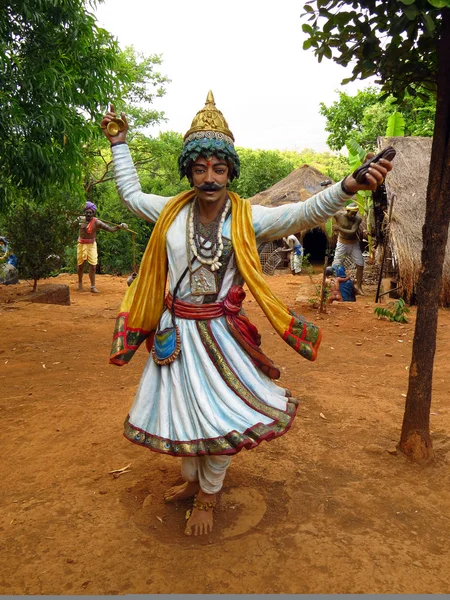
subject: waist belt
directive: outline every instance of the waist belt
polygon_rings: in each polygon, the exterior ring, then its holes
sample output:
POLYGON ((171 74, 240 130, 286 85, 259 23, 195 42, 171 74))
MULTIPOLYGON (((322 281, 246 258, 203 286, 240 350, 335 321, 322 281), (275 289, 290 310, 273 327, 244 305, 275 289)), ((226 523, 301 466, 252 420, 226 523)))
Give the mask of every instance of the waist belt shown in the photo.
POLYGON ((261 343, 261 337, 255 325, 252 324, 246 316, 240 313, 242 309, 242 303, 246 295, 242 286, 231 286, 225 299, 219 302, 199 305, 178 300, 173 301, 171 294, 167 295, 165 300, 168 310, 174 309, 175 316, 183 319, 194 320, 210 320, 225 316, 230 333, 247 353, 254 364, 272 379, 280 378, 280 372, 271 359, 266 356, 259 347, 261 343))
POLYGON ((78 238, 78 243, 84 244, 88 244, 95 243, 96 240, 94 239, 88 239, 78 238))
POLYGON ((344 239, 338 236, 338 241, 344 244, 354 244, 358 242, 360 240, 356 239, 352 240, 344 239))

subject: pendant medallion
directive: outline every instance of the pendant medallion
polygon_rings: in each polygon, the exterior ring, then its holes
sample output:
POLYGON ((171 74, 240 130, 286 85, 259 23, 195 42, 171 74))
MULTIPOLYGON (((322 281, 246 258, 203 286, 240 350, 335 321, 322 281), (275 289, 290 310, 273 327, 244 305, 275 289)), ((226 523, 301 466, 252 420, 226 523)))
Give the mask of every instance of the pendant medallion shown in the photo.
POLYGON ((195 296, 200 296, 212 294, 217 294, 218 290, 216 274, 203 265, 190 273, 191 294, 195 296))

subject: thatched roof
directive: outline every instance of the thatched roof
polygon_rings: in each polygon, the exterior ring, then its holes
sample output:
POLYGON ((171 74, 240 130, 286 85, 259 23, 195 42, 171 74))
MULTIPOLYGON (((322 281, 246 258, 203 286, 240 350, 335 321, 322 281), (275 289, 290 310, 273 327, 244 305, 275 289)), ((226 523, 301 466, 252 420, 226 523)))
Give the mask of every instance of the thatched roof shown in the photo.
MULTIPOLYGON (((393 161, 393 170, 388 176, 386 185, 390 196, 396 194, 393 202, 390 229, 390 241, 391 251, 397 264, 399 282, 403 287, 406 296, 409 301, 416 287, 421 267, 422 229, 425 218, 426 197, 432 142, 432 137, 386 137, 378 139, 378 144, 381 149, 391 144, 397 150, 397 154, 393 161)), ((441 301, 443 305, 450 306, 450 241, 448 241, 443 273, 443 286, 441 301)))
POLYGON ((331 179, 315 168, 306 164, 299 167, 282 180, 266 190, 261 192, 249 199, 252 204, 257 204, 274 207, 283 205, 289 203, 294 203, 307 200, 311 196, 324 189, 320 184, 331 179))

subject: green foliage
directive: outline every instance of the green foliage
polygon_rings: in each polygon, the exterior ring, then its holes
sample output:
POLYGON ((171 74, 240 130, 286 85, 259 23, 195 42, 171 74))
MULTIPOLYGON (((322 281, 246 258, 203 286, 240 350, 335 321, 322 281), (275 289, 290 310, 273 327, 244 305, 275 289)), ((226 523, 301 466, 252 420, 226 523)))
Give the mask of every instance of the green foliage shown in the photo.
POLYGON ((100 272, 120 275, 128 273, 138 268, 152 231, 153 225, 136 216, 131 214, 117 198, 111 202, 105 198, 99 218, 103 215, 105 219, 114 223, 126 222, 136 235, 124 230, 113 233, 99 231, 97 235, 99 256, 99 268, 100 272))
POLYGON ((357 92, 355 96, 351 96, 344 92, 339 92, 339 99, 327 107, 324 103, 320 103, 320 108, 319 113, 326 118, 326 123, 325 130, 330 133, 327 139, 327 143, 330 148, 335 150, 339 150, 345 146, 347 139, 351 138, 361 143, 361 120, 367 108, 374 105, 378 100, 380 93, 375 87, 369 87, 364 90, 357 92))
POLYGON ((35 288, 38 280, 51 274, 60 267, 60 259, 64 254, 65 249, 70 242, 72 234, 70 224, 65 211, 63 203, 59 197, 59 201, 53 200, 53 202, 39 205, 29 200, 22 200, 11 207, 5 220, 7 236, 12 250, 18 259, 18 267, 19 275, 26 279, 33 279, 35 288))
POLYGON ((310 261, 310 254, 307 254, 303 256, 302 263, 302 272, 303 272, 308 275, 309 279, 313 282, 312 277, 314 273, 314 267, 310 261))
POLYGON ((335 150, 340 150, 350 138, 365 148, 375 149, 377 137, 385 132, 388 120, 394 111, 400 110, 405 122, 403 135, 410 136, 433 136, 436 101, 434 97, 423 99, 418 96, 405 95, 402 102, 398 103, 394 97, 390 96, 382 100, 383 93, 379 87, 371 86, 351 96, 343 92, 339 92, 339 98, 328 107, 321 102, 320 109, 320 114, 326 118, 326 129, 330 134, 326 141, 329 147, 335 150))
POLYGON ((376 82, 382 84, 382 90, 386 95, 391 94, 401 102, 406 94, 424 99, 436 92, 438 57, 436 46, 441 31, 443 7, 450 6, 450 0, 392 0, 388 2, 374 2, 370 0, 310 0, 303 6, 309 23, 302 26, 308 37, 302 47, 312 48, 319 61, 326 57, 344 66, 353 65, 352 76, 343 80, 343 84, 358 78, 363 79, 376 75, 380 78, 376 82))
POLYGON ((156 69, 162 64, 162 55, 153 55, 147 56, 135 50, 133 46, 129 46, 118 54, 117 76, 123 83, 120 89, 120 94, 116 91, 112 99, 117 112, 124 111, 131 129, 133 131, 158 124, 165 119, 164 113, 150 108, 155 98, 165 95, 165 84, 171 81, 156 69))
POLYGON ((303 164, 307 164, 315 168, 335 181, 339 181, 348 174, 349 169, 348 162, 345 156, 336 152, 328 152, 320 153, 310 149, 304 149, 300 151, 280 151, 281 155, 291 161, 296 168, 303 164))
POLYGON ((87 0, 40 0, 3 3, 0 13, 0 47, 2 59, 0 66, 0 208, 14 199, 17 189, 25 191, 37 201, 45 201, 54 184, 81 198, 91 155, 107 143, 99 128, 98 124, 109 100, 115 101, 118 106, 127 108, 133 124, 144 126, 158 122, 164 115, 148 109, 145 105, 164 93, 164 83, 168 80, 153 69, 161 63, 160 56, 147 57, 137 54, 131 48, 121 51, 115 39, 105 30, 97 26, 95 18, 86 7, 96 4, 87 0), (148 86, 149 82, 156 91, 152 93, 148 86))
MULTIPOLYGON (((322 284, 315 284, 315 295, 307 300, 310 304, 314 307, 318 307, 320 305, 322 298, 322 284)), ((329 296, 331 292, 329 283, 324 285, 323 292, 323 301, 324 305, 325 305, 329 296)))
POLYGON ((404 136, 405 125, 405 121, 402 114, 396 110, 389 118, 387 123, 386 134, 387 137, 395 137, 404 136))
POLYGON ((327 234, 329 238, 331 238, 333 234, 333 217, 332 217, 328 219, 325 224, 325 229, 327 234))
POLYGON ((241 174, 239 179, 234 181, 230 188, 244 198, 252 197, 258 193, 267 189, 291 173, 295 168, 293 163, 288 159, 282 156, 278 151, 266 150, 254 150, 239 148, 237 149, 241 163, 241 174))
POLYGON ((302 165, 307 164, 319 170, 326 176, 330 177, 335 181, 341 180, 349 171, 348 162, 345 156, 335 153, 318 153, 310 149, 305 149, 299 152, 291 151, 265 150, 257 150, 237 148, 241 163, 241 174, 239 180, 233 182, 231 189, 246 199, 267 189, 288 175, 295 169, 302 165))
POLYGON ((350 167, 353 170, 360 166, 364 160, 366 153, 360 144, 355 140, 350 138, 346 142, 350 167))
POLYGON ((30 190, 33 196, 42 196, 51 184, 57 182, 80 192, 80 182, 82 158, 82 145, 89 137, 99 114, 98 108, 119 84, 116 72, 118 45, 106 31, 96 26, 94 16, 87 11, 84 0, 69 0, 65 3, 54 0, 41 0, 37 2, 23 0, 19 2, 7 2, 0 12, 0 46, 2 59, 0 69, 0 190, 3 201, 9 189, 11 194, 14 187, 30 190))
POLYGON ((374 309, 374 313, 379 319, 383 318, 393 322, 405 323, 409 322, 406 315, 410 312, 403 299, 400 298, 394 302, 392 302, 388 305, 393 309, 391 310, 386 307, 377 307, 374 309))
POLYGON ((180 179, 178 168, 178 158, 183 147, 183 138, 181 134, 174 132, 163 132, 156 138, 148 138, 144 136, 138 136, 132 141, 131 147, 136 167, 139 172, 142 187, 144 191, 164 196, 172 196, 189 189, 189 183, 186 178, 180 179))
MULTIPOLYGON (((151 138, 138 131, 129 142, 130 149, 143 191, 164 196, 172 196, 182 191, 189 189, 189 184, 186 179, 180 180, 177 161, 183 144, 182 134, 171 132, 160 133, 158 138, 151 138)), ((95 188, 100 188, 109 183, 114 182, 114 175, 111 151, 109 145, 90 153, 89 160, 89 174, 90 180, 86 187, 89 196, 95 188)))

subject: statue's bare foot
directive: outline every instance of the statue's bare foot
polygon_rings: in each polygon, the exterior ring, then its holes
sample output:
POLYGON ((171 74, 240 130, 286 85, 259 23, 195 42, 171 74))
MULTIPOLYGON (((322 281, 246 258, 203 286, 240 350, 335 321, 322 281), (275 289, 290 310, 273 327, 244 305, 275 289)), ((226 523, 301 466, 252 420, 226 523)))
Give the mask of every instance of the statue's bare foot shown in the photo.
POLYGON ((192 497, 199 492, 200 487, 198 481, 194 482, 186 482, 181 485, 172 487, 167 490, 164 495, 164 501, 167 503, 185 499, 192 497))
POLYGON ((363 291, 361 287, 356 287, 355 290, 356 295, 360 295, 363 296, 366 294, 363 291))
POLYGON ((78 291, 83 291, 84 289, 82 285, 78 285, 78 291))
POLYGON ((91 286, 90 289, 91 293, 100 293, 98 289, 94 286, 91 286))
POLYGON ((211 533, 213 526, 213 510, 216 504, 216 494, 207 494, 200 490, 194 501, 194 504, 187 522, 185 529, 185 535, 190 536, 205 535, 211 533))

